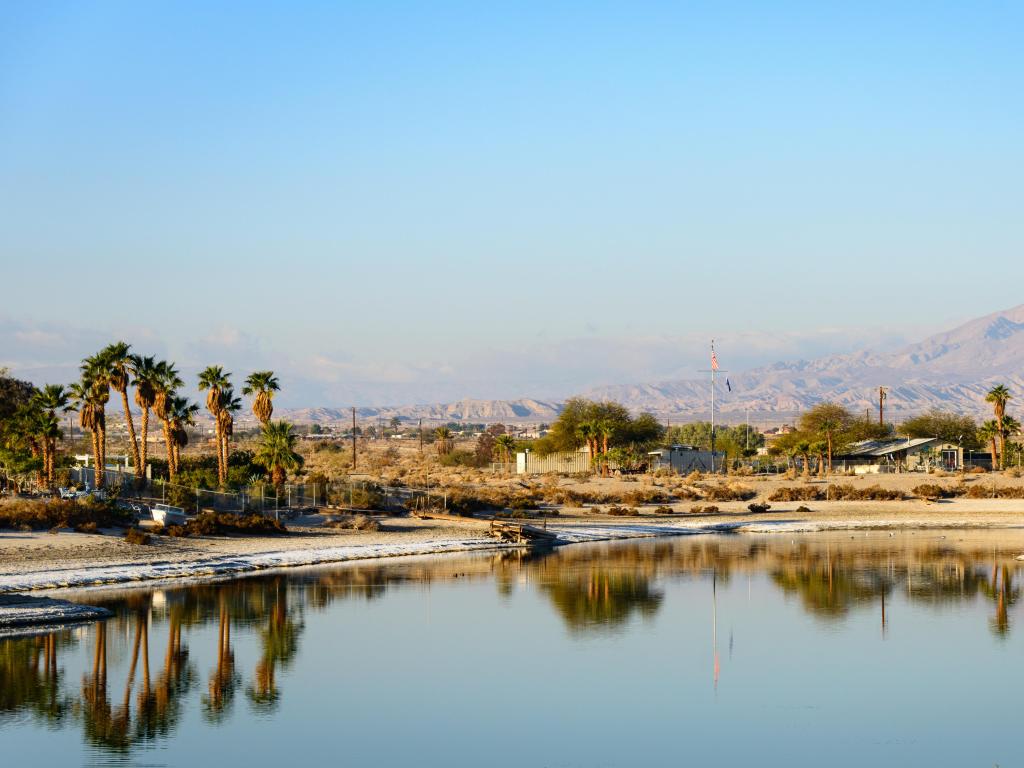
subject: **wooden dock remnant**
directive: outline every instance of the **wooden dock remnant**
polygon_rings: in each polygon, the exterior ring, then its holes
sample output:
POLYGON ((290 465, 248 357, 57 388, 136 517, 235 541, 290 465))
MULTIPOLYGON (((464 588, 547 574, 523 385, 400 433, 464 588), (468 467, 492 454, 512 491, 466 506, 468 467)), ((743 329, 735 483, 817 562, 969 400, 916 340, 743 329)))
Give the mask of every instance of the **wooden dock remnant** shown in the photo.
POLYGON ((526 524, 505 521, 491 520, 489 531, 491 536, 508 543, 538 545, 553 545, 557 540, 557 535, 551 531, 526 524))

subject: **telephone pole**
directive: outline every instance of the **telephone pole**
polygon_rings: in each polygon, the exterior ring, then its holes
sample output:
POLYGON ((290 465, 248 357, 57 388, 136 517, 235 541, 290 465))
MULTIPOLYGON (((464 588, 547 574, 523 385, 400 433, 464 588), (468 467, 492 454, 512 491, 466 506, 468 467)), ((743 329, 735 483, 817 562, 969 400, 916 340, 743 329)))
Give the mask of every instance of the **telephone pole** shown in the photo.
POLYGON ((424 437, 423 436, 423 421, 422 416, 419 420, 419 426, 418 430, 419 436, 419 453, 422 454, 423 450, 424 437))
POLYGON ((880 385, 879 390, 879 426, 884 428, 884 403, 887 397, 887 391, 886 387, 880 385))
POLYGON ((352 427, 351 431, 352 449, 352 470, 355 471, 356 467, 357 456, 356 433, 356 408, 352 406, 352 427))

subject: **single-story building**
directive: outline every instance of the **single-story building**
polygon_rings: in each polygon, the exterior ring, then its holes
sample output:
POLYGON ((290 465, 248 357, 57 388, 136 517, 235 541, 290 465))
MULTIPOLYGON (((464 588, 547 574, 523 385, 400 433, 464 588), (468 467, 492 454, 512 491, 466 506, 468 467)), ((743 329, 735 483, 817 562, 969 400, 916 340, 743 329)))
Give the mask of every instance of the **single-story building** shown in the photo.
POLYGON ((674 445, 669 447, 648 452, 649 462, 649 470, 669 469, 680 474, 688 474, 694 471, 711 472, 714 465, 714 471, 721 472, 727 459, 725 452, 702 450, 692 446, 682 445, 674 445))
POLYGON ((516 454, 516 474, 522 475, 554 473, 569 474, 587 473, 592 471, 592 465, 590 451, 586 446, 574 451, 561 451, 542 456, 532 451, 527 450, 516 454))
MULTIPOLYGON (((835 471, 852 471, 857 474, 894 473, 913 471, 926 471, 933 468, 955 471, 964 467, 964 450, 957 445, 935 438, 900 438, 881 440, 866 440, 851 444, 840 454, 834 455, 832 466, 835 471)), ((972 457, 974 464, 985 464, 983 455, 975 451, 972 457)))

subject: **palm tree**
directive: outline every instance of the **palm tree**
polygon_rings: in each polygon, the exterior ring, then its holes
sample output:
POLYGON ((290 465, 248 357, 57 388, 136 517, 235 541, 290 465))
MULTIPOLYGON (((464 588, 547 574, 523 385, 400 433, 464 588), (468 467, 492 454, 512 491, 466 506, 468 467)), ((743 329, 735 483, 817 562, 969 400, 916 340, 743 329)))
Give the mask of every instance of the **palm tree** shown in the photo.
POLYGON ((516 446, 516 440, 512 435, 506 434, 502 434, 495 439, 495 446, 500 452, 504 459, 504 463, 511 463, 516 446))
POLYGON ((82 380, 71 384, 69 388, 69 396, 79 414, 79 424, 82 429, 90 432, 94 462, 94 481, 96 489, 102 487, 104 476, 100 443, 101 423, 105 418, 104 410, 98 405, 96 389, 93 383, 86 375, 82 380))
POLYGON ((98 465, 101 470, 106 466, 106 431, 105 408, 110 396, 110 368, 108 358, 104 351, 96 354, 85 359, 80 367, 84 381, 87 379, 93 391, 92 396, 93 406, 97 414, 95 423, 98 436, 99 460, 98 465))
POLYGON ((42 424, 44 473, 47 485, 52 487, 54 483, 55 465, 56 441, 62 437, 57 412, 67 413, 71 407, 69 394, 63 385, 55 384, 47 384, 35 395, 35 403, 46 415, 45 423, 42 424))
POLYGON ((242 406, 240 398, 234 396, 233 388, 229 386, 221 391, 217 422, 220 434, 220 440, 218 447, 219 464, 223 467, 223 477, 221 481, 222 486, 227 482, 230 440, 233 434, 234 414, 240 411, 242 406))
MULTIPOLYGON (((1005 385, 1000 384, 993 387, 985 396, 985 400, 993 405, 995 421, 998 428, 998 435, 1001 460, 1005 460, 1005 436, 1003 425, 1007 403, 1012 397, 1008 389, 1005 385)), ((996 469, 995 464, 992 469, 996 469)))
POLYGON ((440 455, 447 455, 452 451, 453 445, 453 434, 450 428, 443 426, 435 429, 435 435, 437 439, 437 450, 440 455))
POLYGON ((222 460, 222 438, 220 412, 222 405, 222 391, 230 385, 230 373, 225 373, 222 366, 209 366, 199 374, 199 390, 207 392, 206 406, 214 421, 216 442, 218 450, 217 458, 218 462, 218 480, 220 485, 225 484, 226 470, 222 460))
POLYGON ((795 447, 796 451, 800 454, 803 460, 803 469, 802 474, 805 476, 809 476, 810 472, 810 454, 812 449, 809 441, 805 440, 801 440, 796 443, 795 447))
POLYGON ((303 459, 295 450, 297 436, 292 431, 292 424, 283 421, 269 422, 263 426, 260 444, 253 459, 266 468, 270 473, 272 483, 278 492, 286 479, 288 471, 295 471, 302 467, 303 459))
POLYGON ((994 419, 985 422, 980 426, 977 432, 978 439, 983 443, 990 442, 990 450, 993 469, 997 467, 999 458, 998 449, 998 442, 1002 431, 998 421, 994 419))
POLYGON ((129 436, 129 444, 136 476, 140 475, 141 462, 137 437, 130 408, 128 394, 128 388, 131 382, 131 377, 135 372, 135 364, 136 356, 130 353, 130 345, 122 341, 107 346, 101 353, 108 370, 108 378, 111 388, 120 393, 127 428, 129 436))
POLYGON ((270 420, 273 412, 272 394, 280 389, 279 382, 272 371, 259 371, 251 374, 246 380, 242 390, 244 396, 253 396, 252 411, 262 425, 266 425, 270 420))
POLYGON ((171 399, 169 404, 171 429, 170 433, 173 446, 172 452, 175 474, 180 469, 180 452, 188 443, 188 436, 186 427, 195 425, 195 416, 199 410, 199 406, 189 401, 187 397, 175 395, 171 399))
POLYGON ((140 479, 144 476, 148 457, 148 435, 150 411, 154 406, 160 373, 159 369, 153 357, 143 357, 135 355, 132 360, 132 369, 134 373, 135 401, 141 410, 141 434, 139 463, 136 468, 136 477, 140 479))
POLYGON ((155 365, 153 410, 162 423, 167 459, 169 480, 173 481, 176 474, 171 429, 172 403, 177 391, 184 383, 173 364, 166 361, 161 361, 155 365))
MULTIPOLYGON (((1022 423, 1012 416, 1004 415, 1002 422, 1002 428, 1001 435, 1003 442, 1001 459, 1004 470, 1005 468, 1008 453, 1006 447, 1006 439, 1020 435, 1022 431, 1022 423)), ((1019 452, 1021 447, 1019 444, 1014 444, 1019 456, 1019 452)))

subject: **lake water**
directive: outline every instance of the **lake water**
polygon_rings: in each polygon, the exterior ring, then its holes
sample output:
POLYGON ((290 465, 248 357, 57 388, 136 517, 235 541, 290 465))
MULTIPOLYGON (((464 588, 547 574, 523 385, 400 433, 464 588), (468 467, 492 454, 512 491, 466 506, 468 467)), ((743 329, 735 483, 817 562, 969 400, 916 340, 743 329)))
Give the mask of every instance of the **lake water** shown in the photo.
POLYGON ((1024 621, 1019 608, 1021 534, 937 532, 852 534, 707 536, 570 546, 545 555, 494 553, 395 560, 263 575, 228 582, 72 593, 71 598, 111 608, 116 618, 47 635, 0 641, 0 754, 5 765, 274 766, 678 766, 682 765, 887 766, 1007 766, 1024 764, 1021 712, 1024 698, 1024 621))

